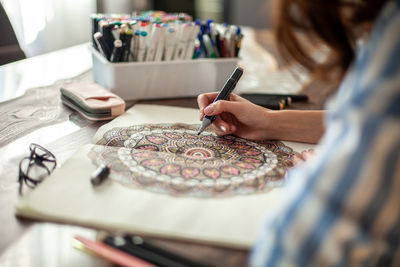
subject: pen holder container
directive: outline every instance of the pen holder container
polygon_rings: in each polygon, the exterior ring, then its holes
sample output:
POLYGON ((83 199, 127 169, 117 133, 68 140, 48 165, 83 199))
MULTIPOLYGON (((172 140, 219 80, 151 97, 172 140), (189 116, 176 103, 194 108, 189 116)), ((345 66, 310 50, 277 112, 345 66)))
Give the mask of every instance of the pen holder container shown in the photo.
POLYGON ((150 62, 127 62, 111 63, 101 55, 98 51, 91 47, 93 63, 93 69, 94 81, 98 84, 110 90, 125 100, 154 99, 184 97, 191 97, 196 96, 202 93, 217 91, 221 89, 225 82, 237 65, 238 58, 200 59, 190 60, 150 62))

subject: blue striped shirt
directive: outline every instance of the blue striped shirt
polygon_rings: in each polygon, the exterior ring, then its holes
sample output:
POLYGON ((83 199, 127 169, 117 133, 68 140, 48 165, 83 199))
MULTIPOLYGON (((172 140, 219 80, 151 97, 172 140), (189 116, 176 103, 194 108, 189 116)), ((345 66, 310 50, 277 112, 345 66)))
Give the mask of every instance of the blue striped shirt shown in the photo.
POLYGON ((400 0, 388 2, 374 24, 369 38, 359 51, 351 68, 342 83, 335 100, 326 117, 326 132, 320 143, 316 157, 291 171, 285 188, 286 192, 277 211, 268 215, 257 240, 251 252, 250 261, 251 266, 351 266, 355 265, 368 266, 400 266, 400 0))

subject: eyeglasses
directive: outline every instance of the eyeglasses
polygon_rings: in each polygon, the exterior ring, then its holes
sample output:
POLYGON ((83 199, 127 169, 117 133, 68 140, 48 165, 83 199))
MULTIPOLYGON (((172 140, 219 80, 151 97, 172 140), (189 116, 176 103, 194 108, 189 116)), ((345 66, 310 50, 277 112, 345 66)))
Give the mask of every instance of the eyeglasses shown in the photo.
POLYGON ((37 144, 32 143, 29 147, 30 152, 30 156, 24 158, 20 161, 19 168, 19 174, 18 181, 20 185, 19 192, 22 196, 22 189, 24 182, 29 188, 33 188, 43 181, 45 177, 49 175, 56 167, 56 158, 53 153, 49 151, 41 146, 37 144))

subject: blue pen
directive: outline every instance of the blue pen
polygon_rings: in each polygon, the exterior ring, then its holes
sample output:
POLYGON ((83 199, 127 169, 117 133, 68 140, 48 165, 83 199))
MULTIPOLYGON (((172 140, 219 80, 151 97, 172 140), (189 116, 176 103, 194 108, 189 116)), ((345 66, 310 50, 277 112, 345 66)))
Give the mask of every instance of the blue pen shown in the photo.
POLYGON ((216 58, 216 56, 214 50, 213 42, 211 38, 210 38, 208 34, 204 34, 202 37, 205 48, 207 52, 209 58, 216 58))
POLYGON ((195 48, 195 50, 193 54, 193 59, 196 59, 200 57, 202 53, 202 48, 200 44, 198 44, 195 48))
POLYGON ((241 35, 241 29, 238 25, 237 27, 236 31, 236 35, 241 35))
POLYGON ((220 54, 217 45, 217 40, 216 36, 217 34, 216 30, 216 26, 214 22, 213 23, 211 19, 211 21, 208 25, 208 33, 210 37, 211 42, 215 56, 218 58, 220 57, 220 54))
POLYGON ((207 32, 211 33, 209 32, 211 32, 210 24, 214 22, 213 21, 212 19, 207 19, 206 22, 206 26, 207 32))
POLYGON ((235 41, 235 47, 234 56, 237 57, 238 57, 241 46, 241 43, 243 38, 243 34, 241 33, 241 29, 238 25, 236 32, 235 41))
POLYGON ((204 57, 209 57, 205 44, 203 38, 203 34, 204 34, 202 30, 200 30, 200 33, 198 35, 198 39, 200 43, 200 48, 201 48, 200 52, 202 52, 197 56, 201 56, 199 55, 204 52, 204 57))
MULTIPOLYGON (((226 82, 225 83, 223 87, 213 102, 214 103, 219 100, 226 100, 234 89, 236 85, 243 73, 243 69, 239 67, 237 67, 226 82)), ((203 121, 198 133, 199 136, 214 120, 215 120, 216 116, 209 116, 205 115, 203 118, 203 121)))

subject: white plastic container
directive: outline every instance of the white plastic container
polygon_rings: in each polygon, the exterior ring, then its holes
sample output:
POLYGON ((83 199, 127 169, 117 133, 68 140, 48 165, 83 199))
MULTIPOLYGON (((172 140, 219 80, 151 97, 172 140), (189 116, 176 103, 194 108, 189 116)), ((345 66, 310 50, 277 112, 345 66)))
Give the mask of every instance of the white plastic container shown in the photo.
POLYGON ((110 90, 125 100, 154 99, 197 96, 202 93, 215 91, 219 91, 233 71, 237 65, 238 58, 202 59, 179 61, 141 62, 130 62, 112 63, 108 61, 96 50, 91 48, 92 53, 94 81, 104 87, 110 90))

